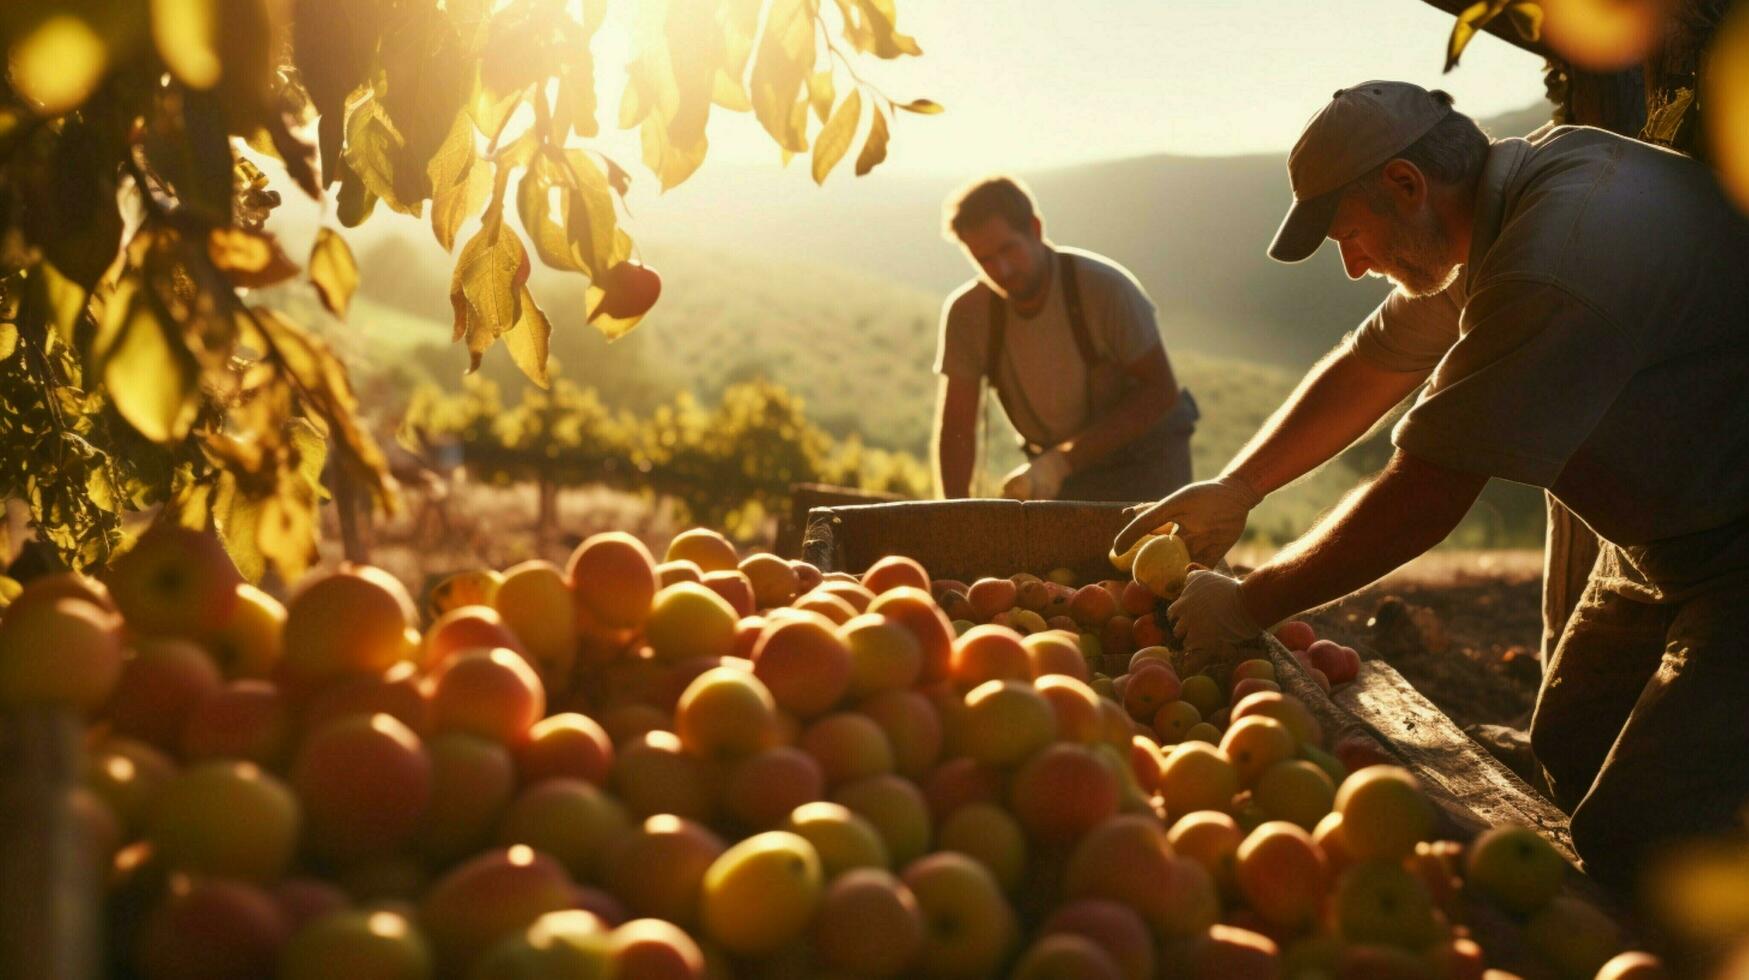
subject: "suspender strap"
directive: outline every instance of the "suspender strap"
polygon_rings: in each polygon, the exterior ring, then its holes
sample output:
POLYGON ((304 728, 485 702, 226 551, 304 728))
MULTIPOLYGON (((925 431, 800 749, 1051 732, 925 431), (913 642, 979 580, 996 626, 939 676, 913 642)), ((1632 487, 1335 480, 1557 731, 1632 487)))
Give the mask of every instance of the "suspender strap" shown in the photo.
MULTIPOLYGON (((1057 252, 1057 272, 1063 288, 1065 304, 1072 335, 1084 366, 1085 375, 1086 421, 1091 422, 1095 410, 1093 369, 1098 359, 1086 321, 1077 277, 1071 257, 1067 252, 1057 252)), ((989 332, 985 375, 990 387, 1003 401, 1007 410, 1007 401, 998 384, 998 373, 1005 344, 1007 302, 991 290, 989 313, 989 332)))

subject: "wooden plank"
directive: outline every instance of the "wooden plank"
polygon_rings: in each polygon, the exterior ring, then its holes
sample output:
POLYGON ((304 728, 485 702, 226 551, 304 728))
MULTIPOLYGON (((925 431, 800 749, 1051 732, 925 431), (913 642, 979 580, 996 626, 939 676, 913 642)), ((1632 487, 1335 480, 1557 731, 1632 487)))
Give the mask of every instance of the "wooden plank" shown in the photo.
POLYGON ((1364 662, 1357 681, 1335 692, 1333 700, 1400 755, 1434 798, 1473 833, 1504 823, 1518 823, 1537 828, 1571 863, 1576 861, 1567 816, 1469 737, 1386 662, 1373 660, 1364 662))

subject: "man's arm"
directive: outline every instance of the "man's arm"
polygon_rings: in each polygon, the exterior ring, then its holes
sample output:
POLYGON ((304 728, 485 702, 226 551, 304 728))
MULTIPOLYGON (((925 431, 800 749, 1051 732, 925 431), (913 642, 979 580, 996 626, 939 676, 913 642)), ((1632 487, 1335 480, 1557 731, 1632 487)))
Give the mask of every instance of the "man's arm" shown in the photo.
POLYGON ((1100 416, 1083 431, 1057 448, 1063 450, 1073 471, 1082 470, 1143 435, 1173 408, 1179 396, 1179 387, 1163 347, 1157 345, 1125 367, 1125 374, 1137 382, 1112 408, 1100 416))
POLYGON ((1375 479, 1348 496, 1324 521, 1247 576, 1239 588, 1240 603, 1255 622, 1266 628, 1292 615, 1346 595, 1374 581, 1439 543, 1455 528, 1486 484, 1488 476, 1443 467, 1398 450, 1375 479))
POLYGON ((938 390, 934 453, 936 489, 946 499, 962 498, 969 495, 972 473, 976 455, 976 420, 980 397, 980 380, 943 375, 938 390))
POLYGON ((1295 391, 1235 456, 1222 473, 1238 476, 1260 495, 1266 495, 1309 472, 1349 446, 1428 377, 1429 371, 1393 371, 1374 364, 1343 344, 1312 367, 1295 391))

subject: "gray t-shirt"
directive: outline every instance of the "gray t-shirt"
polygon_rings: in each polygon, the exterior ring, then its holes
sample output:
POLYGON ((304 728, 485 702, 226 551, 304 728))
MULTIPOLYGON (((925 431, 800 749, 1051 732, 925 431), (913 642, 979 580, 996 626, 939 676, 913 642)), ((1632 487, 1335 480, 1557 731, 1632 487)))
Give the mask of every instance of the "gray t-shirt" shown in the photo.
POLYGON ((1347 340, 1353 352, 1393 371, 1432 371, 1429 383, 1392 435, 1402 450, 1441 465, 1547 488, 1605 540, 1629 547, 1716 529, 1749 516, 1749 222, 1730 205, 1705 167, 1677 154, 1593 128, 1560 127, 1537 139, 1496 141, 1484 168, 1469 261, 1450 290, 1421 300, 1394 293, 1347 340))
MULTIPOLYGON (((1060 276, 1054 272, 1042 310, 1028 319, 1008 308, 1002 356, 996 377, 1016 430, 1030 442, 1051 447, 1076 435, 1093 421, 1088 416, 1088 372, 1073 338, 1060 276)), ((1154 306, 1132 274, 1112 260, 1088 251, 1060 247, 1056 251, 1069 254, 1076 272, 1085 322, 1099 360, 1126 366, 1161 345, 1154 306)), ((977 381, 985 375, 990 331, 991 288, 976 278, 957 289, 944 303, 935 372, 950 377, 977 381)), ((1093 401, 1095 413, 1107 410, 1123 395, 1120 371, 1099 371, 1093 401)))

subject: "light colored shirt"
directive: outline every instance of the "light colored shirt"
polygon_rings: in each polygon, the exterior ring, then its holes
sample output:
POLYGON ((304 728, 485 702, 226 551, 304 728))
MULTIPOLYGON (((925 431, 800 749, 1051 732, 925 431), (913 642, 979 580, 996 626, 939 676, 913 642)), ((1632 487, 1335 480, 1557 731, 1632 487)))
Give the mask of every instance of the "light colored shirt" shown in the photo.
POLYGON ((1589 127, 1558 127, 1533 141, 1506 138, 1491 147, 1479 188, 1471 250, 1459 279, 1442 294, 1415 300, 1394 292, 1347 340, 1354 353, 1391 370, 1432 371, 1428 384, 1392 434, 1399 449, 1437 464, 1547 488, 1605 540, 1629 547, 1719 528, 1749 516, 1749 222, 1730 205, 1705 167, 1678 154, 1589 127))
MULTIPOLYGON (((1080 433, 1094 419, 1088 418, 1088 372, 1073 336, 1059 270, 1053 270, 1044 305, 1036 315, 1022 318, 1009 304, 997 383, 1016 429, 1028 441, 1045 446, 1056 445, 1080 433)), ((1113 260, 1081 249, 1057 248, 1072 257, 1089 338, 1101 361, 1125 367, 1162 345, 1153 304, 1135 278, 1113 260)), ((953 378, 976 380, 986 375, 992 289, 980 278, 958 288, 944 303, 934 372, 953 378)), ((1109 409, 1123 394, 1121 371, 1099 371, 1093 401, 1095 414, 1109 409)))

